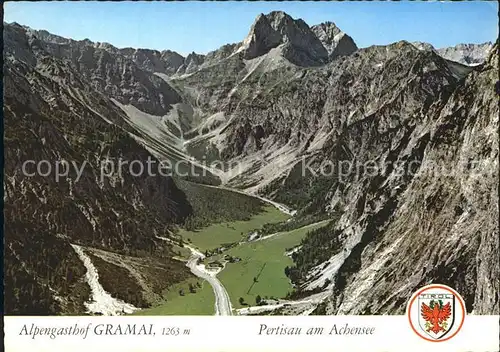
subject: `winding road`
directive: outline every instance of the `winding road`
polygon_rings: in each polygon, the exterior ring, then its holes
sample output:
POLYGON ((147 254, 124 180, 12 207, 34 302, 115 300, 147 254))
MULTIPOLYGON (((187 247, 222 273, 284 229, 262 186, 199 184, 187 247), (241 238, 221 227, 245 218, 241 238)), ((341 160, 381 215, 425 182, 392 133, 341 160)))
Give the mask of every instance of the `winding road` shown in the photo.
POLYGON ((215 303, 215 309, 216 315, 225 316, 232 315, 232 307, 230 299, 228 294, 225 288, 220 281, 216 278, 216 271, 211 271, 207 270, 203 264, 197 265, 198 259, 203 259, 205 256, 198 251, 191 247, 185 246, 191 250, 192 254, 188 261, 187 265, 190 269, 193 274, 200 278, 204 279, 212 286, 216 300, 215 303))
MULTIPOLYGON (((219 271, 207 270, 204 264, 198 264, 198 259, 204 259, 205 255, 195 248, 185 243, 184 242, 183 246, 191 251, 191 255, 187 261, 186 265, 194 275, 208 282, 212 286, 216 300, 215 305, 215 315, 222 315, 226 316, 231 315, 233 310, 229 296, 226 290, 222 284, 217 278, 216 275, 219 271)), ((166 241, 170 243, 175 244, 171 239, 165 237, 155 236, 158 239, 166 241)))

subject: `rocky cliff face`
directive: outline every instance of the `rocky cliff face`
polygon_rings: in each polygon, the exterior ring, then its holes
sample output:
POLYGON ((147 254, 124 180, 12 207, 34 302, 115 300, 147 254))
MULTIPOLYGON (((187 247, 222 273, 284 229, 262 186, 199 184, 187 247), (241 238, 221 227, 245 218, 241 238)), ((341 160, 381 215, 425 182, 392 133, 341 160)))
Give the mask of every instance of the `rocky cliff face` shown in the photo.
POLYGON ((176 73, 178 70, 184 63, 185 58, 174 51, 166 50, 160 52, 156 50, 124 48, 116 50, 116 52, 124 56, 132 61, 141 69, 150 72, 157 72, 171 75, 176 73))
POLYGON ((311 27, 311 29, 322 43, 327 50, 329 55, 329 59, 331 60, 339 56, 346 56, 351 54, 358 49, 352 38, 343 32, 332 22, 327 22, 311 27))
POLYGON ((268 66, 263 59, 258 66, 238 65, 238 58, 233 58, 231 67, 228 60, 219 71, 214 67, 182 80, 175 80, 174 84, 184 85, 186 91, 196 88, 197 101, 204 109, 212 112, 223 111, 225 116, 232 116, 232 120, 225 128, 221 137, 226 139, 224 143, 219 145, 221 154, 227 158, 242 158, 248 162, 250 170, 253 163, 263 159, 269 168, 269 175, 263 167, 258 172, 240 175, 247 185, 258 184, 260 189, 278 179, 280 183, 290 170, 302 157, 309 158, 321 152, 325 145, 330 145, 342 135, 342 129, 360 122, 381 109, 388 110, 384 116, 398 116, 402 119, 408 119, 430 105, 439 94, 440 90, 453 85, 458 80, 443 59, 436 55, 420 52, 407 43, 403 42, 386 47, 374 47, 361 50, 353 55, 336 60, 320 69, 310 70, 284 64, 276 67, 268 66), (255 136, 246 132, 252 130, 252 126, 262 132, 255 136), (221 78, 224 83, 216 86, 209 83, 221 78), (282 148, 285 155, 277 152, 282 148))
POLYGON ((458 84, 449 97, 435 102, 423 122, 416 125, 403 154, 414 153, 420 149, 421 156, 418 169, 407 184, 393 174, 388 175, 373 196, 369 191, 362 195, 364 209, 356 220, 349 221, 344 215, 340 222, 339 235, 347 243, 357 236, 359 240, 345 256, 335 276, 333 294, 327 304, 327 311, 336 314, 344 314, 404 312, 403 298, 409 297, 416 287, 435 282, 440 282, 455 287, 464 296, 467 311, 477 314, 499 314, 498 281, 493 279, 499 270, 498 253, 498 195, 496 187, 498 183, 498 104, 493 86, 498 76, 498 54, 496 48, 487 63, 458 84))
POLYGON ((205 59, 206 58, 202 55, 197 54, 193 52, 193 53, 189 54, 184 61, 177 71, 178 74, 191 73, 197 70, 203 63, 205 59))
POLYGON ((318 38, 305 22, 301 20, 295 20, 285 13, 278 10, 267 15, 259 15, 252 26, 248 35, 244 41, 240 50, 244 50, 244 59, 252 59, 263 55, 267 53, 272 49, 279 47, 283 56, 288 60, 293 63, 300 66, 313 66, 322 64, 326 62, 328 57, 328 53, 318 38))

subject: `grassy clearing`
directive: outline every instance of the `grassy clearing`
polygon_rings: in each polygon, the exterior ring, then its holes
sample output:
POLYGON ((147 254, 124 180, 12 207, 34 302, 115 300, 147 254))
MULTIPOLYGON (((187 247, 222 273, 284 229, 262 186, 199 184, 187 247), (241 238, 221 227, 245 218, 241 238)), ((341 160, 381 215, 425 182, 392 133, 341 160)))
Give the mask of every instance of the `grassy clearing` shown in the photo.
POLYGON ((186 242, 191 240, 191 243, 202 250, 208 250, 217 248, 224 244, 238 242, 248 234, 252 230, 261 228, 264 224, 282 222, 290 217, 284 214, 273 206, 265 206, 263 212, 253 216, 247 221, 239 221, 225 222, 208 226, 202 229, 194 231, 189 231, 182 229, 178 232, 186 242))
POLYGON ((241 296, 248 305, 255 305, 256 296, 259 295, 263 298, 268 297, 283 298, 292 288, 290 281, 284 272, 285 267, 293 264, 292 260, 285 255, 285 251, 298 245, 308 232, 312 230, 326 225, 330 220, 326 220, 321 222, 287 232, 283 232, 264 240, 243 244, 228 250, 225 254, 241 258, 241 261, 236 263, 228 263, 225 268, 218 276, 228 292, 232 303, 235 308, 239 308, 244 307, 238 302, 241 296), (254 278, 257 278, 257 282, 254 282, 254 278))
POLYGON ((164 298, 166 301, 155 307, 135 312, 134 315, 215 315, 215 297, 211 285, 206 281, 199 279, 189 279, 180 284, 174 285, 164 294, 164 298), (190 293, 189 288, 189 284, 196 286, 196 293, 190 293), (179 290, 184 290, 184 296, 179 295, 179 290), (201 287, 197 286, 198 283, 201 287))

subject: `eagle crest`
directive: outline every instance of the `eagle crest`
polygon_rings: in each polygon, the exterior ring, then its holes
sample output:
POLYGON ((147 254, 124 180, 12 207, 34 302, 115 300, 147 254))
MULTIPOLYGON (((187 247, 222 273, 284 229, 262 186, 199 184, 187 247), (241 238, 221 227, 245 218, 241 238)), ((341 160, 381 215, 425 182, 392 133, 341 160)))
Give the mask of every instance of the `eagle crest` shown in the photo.
POLYGON ((421 313, 422 317, 426 322, 425 327, 427 332, 432 332, 437 335, 440 332, 446 332, 448 327, 448 322, 447 322, 451 315, 451 304, 448 302, 445 306, 441 300, 437 301, 432 300, 429 305, 422 303, 421 308, 421 313))

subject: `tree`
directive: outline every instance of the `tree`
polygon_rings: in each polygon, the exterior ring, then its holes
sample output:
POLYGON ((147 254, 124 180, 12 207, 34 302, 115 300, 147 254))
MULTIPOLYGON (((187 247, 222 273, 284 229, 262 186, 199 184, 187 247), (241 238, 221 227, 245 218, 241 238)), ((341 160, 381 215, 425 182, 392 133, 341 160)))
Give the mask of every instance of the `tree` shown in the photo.
POLYGON ((255 301, 256 299, 256 304, 259 305, 262 303, 262 299, 260 295, 257 295, 255 301))
POLYGON ((254 277, 253 280, 254 283, 258 282, 257 281, 257 277, 254 277))
POLYGON ((184 296, 184 290, 182 289, 179 290, 179 295, 182 296, 184 296))
POLYGON ((245 298, 241 297, 239 299, 239 304, 241 305, 245 305, 244 299, 245 298))
POLYGON ((192 293, 196 293, 196 289, 194 285, 191 283, 189 285, 189 291, 192 293))

